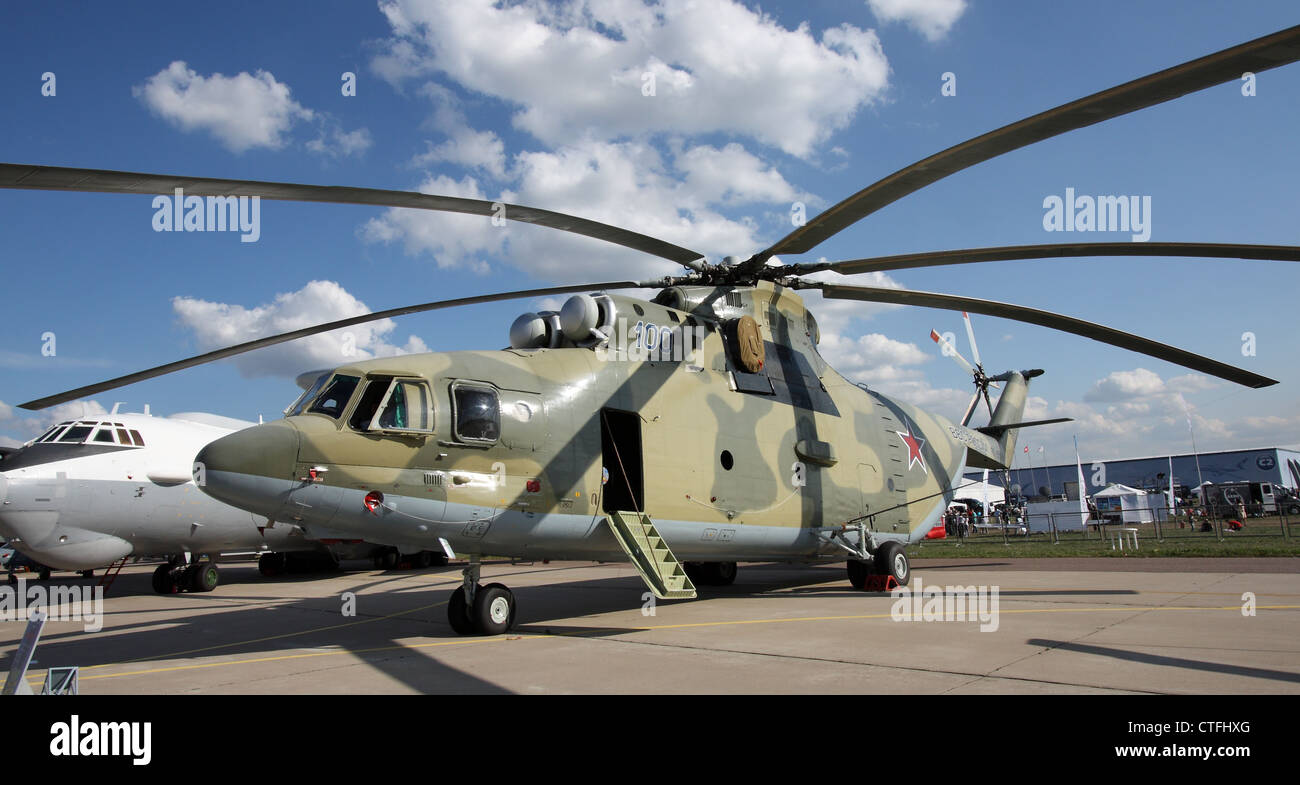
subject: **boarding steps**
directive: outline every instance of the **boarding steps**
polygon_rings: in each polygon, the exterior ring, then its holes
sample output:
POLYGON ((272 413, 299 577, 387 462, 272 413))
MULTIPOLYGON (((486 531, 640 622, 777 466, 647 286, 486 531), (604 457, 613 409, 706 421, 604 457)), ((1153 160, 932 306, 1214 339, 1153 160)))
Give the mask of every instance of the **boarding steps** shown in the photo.
POLYGON ((609 514, 606 519, 616 539, 653 594, 660 599, 693 599, 697 596, 695 587, 682 566, 646 514, 633 512, 617 511, 609 514))
POLYGON ((101 574, 97 585, 103 587, 105 595, 106 594, 120 572, 127 562, 127 557, 123 557, 109 565, 101 574))

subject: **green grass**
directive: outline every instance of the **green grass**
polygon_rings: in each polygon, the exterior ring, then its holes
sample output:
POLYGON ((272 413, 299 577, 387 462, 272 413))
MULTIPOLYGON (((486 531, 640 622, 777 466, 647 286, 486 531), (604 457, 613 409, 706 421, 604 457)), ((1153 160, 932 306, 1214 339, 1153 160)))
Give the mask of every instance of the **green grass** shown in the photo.
POLYGON ((1060 533, 1058 542, 1053 542, 1050 534, 1033 534, 1028 537, 1008 534, 1005 545, 1001 533, 981 534, 962 541, 956 538, 930 540, 908 548, 911 558, 998 558, 1107 557, 1139 558, 1150 557, 1300 557, 1300 528, 1293 524, 1290 538, 1284 537, 1277 518, 1250 519, 1242 532, 1224 532, 1220 541, 1214 532, 1201 532, 1162 525, 1161 540, 1157 540, 1155 527, 1151 524, 1138 525, 1140 549, 1113 550, 1113 531, 1105 538, 1093 530, 1085 536, 1077 532, 1060 533))

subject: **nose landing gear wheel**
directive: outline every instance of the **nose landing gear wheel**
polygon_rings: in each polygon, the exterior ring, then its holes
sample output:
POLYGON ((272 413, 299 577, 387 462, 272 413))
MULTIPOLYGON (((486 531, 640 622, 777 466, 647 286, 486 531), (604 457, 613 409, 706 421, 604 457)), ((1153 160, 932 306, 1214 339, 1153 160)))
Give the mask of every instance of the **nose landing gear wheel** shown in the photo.
POLYGON ((496 583, 485 586, 476 592, 472 617, 479 635, 497 635, 506 632, 514 623, 516 606, 512 592, 502 584, 496 583))
MULTIPOLYGON (((466 600, 464 586, 457 588, 452 594, 448 604, 448 621, 453 630, 459 635, 470 635, 476 632, 475 626, 471 618, 466 600)), ((475 594, 479 595, 482 591, 482 587, 476 587, 475 594)))
POLYGON ((902 545, 896 541, 890 541, 883 544, 874 555, 874 565, 876 574, 885 575, 891 575, 900 586, 907 585, 910 575, 910 564, 902 545))
POLYGON ((854 560, 847 561, 847 572, 850 583, 856 590, 865 590, 867 579, 871 570, 870 566, 865 562, 854 560))

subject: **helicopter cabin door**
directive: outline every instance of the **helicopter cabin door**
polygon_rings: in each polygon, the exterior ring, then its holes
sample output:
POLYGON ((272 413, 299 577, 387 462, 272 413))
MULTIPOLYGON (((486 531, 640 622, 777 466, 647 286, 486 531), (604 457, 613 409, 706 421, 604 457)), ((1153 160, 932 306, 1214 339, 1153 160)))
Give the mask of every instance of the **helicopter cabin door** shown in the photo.
POLYGON ((640 417, 634 413, 605 408, 600 411, 602 456, 602 465, 607 474, 602 491, 602 508, 604 512, 624 511, 645 512, 643 480, 643 468, 640 417))

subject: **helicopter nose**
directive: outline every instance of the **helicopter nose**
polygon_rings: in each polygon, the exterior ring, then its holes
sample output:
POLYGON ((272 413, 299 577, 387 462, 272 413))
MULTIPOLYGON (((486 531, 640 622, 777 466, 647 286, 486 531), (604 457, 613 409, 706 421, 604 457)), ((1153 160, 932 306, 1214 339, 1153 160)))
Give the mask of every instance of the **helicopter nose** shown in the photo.
POLYGON ((194 480, 204 492, 220 501, 268 518, 275 518, 286 503, 294 487, 293 474, 299 448, 299 430, 289 422, 281 420, 238 431, 214 441, 203 448, 195 458, 194 480))

